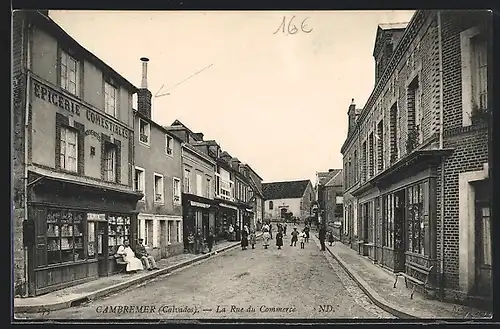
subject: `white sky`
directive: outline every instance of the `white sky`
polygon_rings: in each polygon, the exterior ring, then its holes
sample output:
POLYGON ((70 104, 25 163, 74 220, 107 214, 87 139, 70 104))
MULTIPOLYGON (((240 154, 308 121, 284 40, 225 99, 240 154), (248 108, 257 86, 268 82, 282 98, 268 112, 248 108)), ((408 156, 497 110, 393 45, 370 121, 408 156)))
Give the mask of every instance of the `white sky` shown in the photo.
POLYGON ((211 64, 210 68, 170 90, 170 95, 153 99, 153 119, 163 125, 169 125, 177 118, 195 132, 203 132, 206 139, 215 139, 230 154, 251 165, 265 181, 308 179, 314 180, 315 172, 335 168, 343 168, 340 150, 347 133, 347 110, 352 98, 360 109, 372 91, 374 80, 374 61, 372 55, 377 26, 381 23, 409 22, 414 11, 329 11, 285 12, 281 11, 241 12, 231 11, 179 12, 51 11, 49 15, 76 40, 139 88, 141 81, 141 57, 149 57, 148 86, 154 96, 163 85, 165 90, 211 64), (274 34, 286 16, 289 20, 293 15, 299 32, 293 35, 274 34), (312 33, 302 33, 300 23, 307 17, 305 29, 313 29, 312 33))

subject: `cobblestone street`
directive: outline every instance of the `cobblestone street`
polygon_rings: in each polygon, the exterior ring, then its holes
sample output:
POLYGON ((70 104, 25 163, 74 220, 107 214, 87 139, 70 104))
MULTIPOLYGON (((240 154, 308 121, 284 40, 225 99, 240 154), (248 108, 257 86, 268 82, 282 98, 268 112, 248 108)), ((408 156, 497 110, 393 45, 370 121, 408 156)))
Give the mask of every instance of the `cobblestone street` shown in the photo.
POLYGON ((255 250, 250 249, 243 251, 239 247, 183 269, 84 305, 47 314, 28 314, 28 318, 63 319, 203 319, 269 318, 391 318, 392 316, 372 304, 369 300, 329 254, 320 252, 316 243, 311 239, 302 251, 299 244, 295 247, 289 247, 289 236, 284 239, 285 245, 282 250, 278 250, 273 239, 269 250, 265 250, 259 240, 255 250), (124 306, 129 306, 128 310, 124 312, 124 306))

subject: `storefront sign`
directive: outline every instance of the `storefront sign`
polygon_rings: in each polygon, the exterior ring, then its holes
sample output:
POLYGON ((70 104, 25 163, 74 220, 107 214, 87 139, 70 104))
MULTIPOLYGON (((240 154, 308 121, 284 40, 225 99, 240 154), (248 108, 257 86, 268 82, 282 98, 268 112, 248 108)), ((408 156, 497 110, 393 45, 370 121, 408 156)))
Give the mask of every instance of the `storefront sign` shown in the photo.
POLYGON ((206 204, 193 201, 190 201, 190 203, 192 206, 204 208, 210 208, 210 205, 206 204))
POLYGON ((105 214, 93 213, 87 213, 87 220, 92 221, 106 221, 106 216, 105 214))
POLYGON ((99 141, 101 140, 101 135, 97 132, 93 130, 90 129, 85 131, 85 136, 86 136, 90 135, 94 137, 99 141))
POLYGON ((238 210, 238 208, 230 205, 225 205, 227 204, 220 203, 219 206, 224 207, 235 210, 238 210))
MULTIPOLYGON (((81 115, 82 107, 76 102, 56 91, 46 86, 40 84, 33 80, 34 86, 34 96, 80 117, 81 115)), ((128 129, 117 124, 93 110, 86 108, 84 117, 89 121, 106 129, 124 138, 129 138, 129 133, 128 129)))

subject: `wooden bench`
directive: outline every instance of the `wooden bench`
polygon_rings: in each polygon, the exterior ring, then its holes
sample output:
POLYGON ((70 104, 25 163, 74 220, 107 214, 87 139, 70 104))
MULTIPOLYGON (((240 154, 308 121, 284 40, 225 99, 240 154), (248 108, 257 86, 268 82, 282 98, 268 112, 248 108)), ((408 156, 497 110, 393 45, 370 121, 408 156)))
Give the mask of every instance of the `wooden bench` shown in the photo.
POLYGON ((424 292, 426 286, 429 282, 429 279, 435 267, 434 265, 428 268, 416 263, 408 262, 404 265, 408 268, 424 275, 425 277, 425 281, 422 281, 409 275, 405 272, 399 272, 395 273, 395 280, 393 288, 396 288, 397 283, 400 276, 404 276, 406 288, 408 285, 408 280, 412 282, 413 286, 412 291, 410 297, 412 300, 415 290, 416 286, 424 287, 424 292))
POLYGON ((116 264, 117 264, 119 269, 118 273, 121 273, 125 271, 128 263, 123 260, 123 257, 124 256, 115 254, 115 258, 116 264))

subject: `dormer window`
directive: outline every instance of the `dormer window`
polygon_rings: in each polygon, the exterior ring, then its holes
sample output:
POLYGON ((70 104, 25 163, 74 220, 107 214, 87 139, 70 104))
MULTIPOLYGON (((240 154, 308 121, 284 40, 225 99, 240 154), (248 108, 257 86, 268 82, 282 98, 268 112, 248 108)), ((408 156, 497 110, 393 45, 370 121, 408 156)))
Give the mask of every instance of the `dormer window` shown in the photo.
POLYGON ((79 62, 65 51, 61 51, 60 58, 60 86, 67 91, 75 96, 79 96, 79 62))

